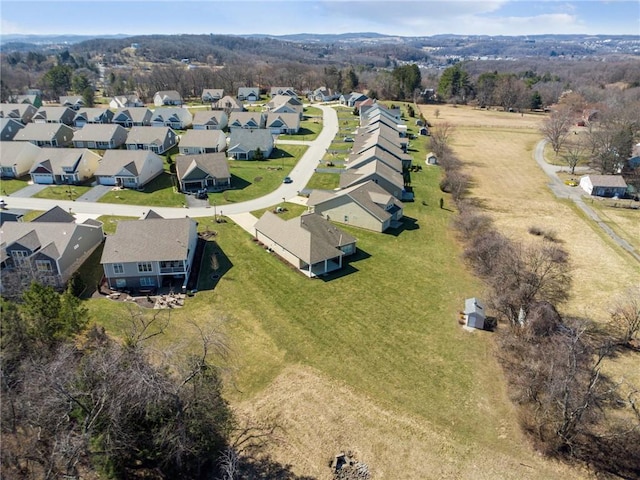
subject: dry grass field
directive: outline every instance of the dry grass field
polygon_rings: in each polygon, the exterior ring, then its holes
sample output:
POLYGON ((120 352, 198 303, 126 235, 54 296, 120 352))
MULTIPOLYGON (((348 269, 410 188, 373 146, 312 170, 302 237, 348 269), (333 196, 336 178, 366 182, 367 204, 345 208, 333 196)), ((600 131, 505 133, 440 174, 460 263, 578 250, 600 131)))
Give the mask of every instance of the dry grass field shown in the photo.
MULTIPOLYGON (((439 106, 420 106, 423 113, 431 123, 447 122, 456 126, 452 146, 465 165, 465 171, 471 175, 474 183, 471 195, 481 200, 487 211, 491 213, 497 225, 504 233, 513 238, 526 239, 530 236, 528 230, 531 225, 555 231, 571 255, 574 280, 572 300, 566 305, 565 313, 588 316, 600 321, 606 321, 612 295, 640 281, 640 265, 603 235, 597 227, 585 219, 569 201, 557 199, 546 186, 548 179, 533 159, 534 146, 541 138, 538 126, 543 117, 538 115, 488 111, 463 107, 439 106), (440 110, 439 119, 434 118, 436 107, 440 110)), ((637 242, 640 219, 640 211, 605 209, 603 220, 612 223, 625 239, 637 242)))

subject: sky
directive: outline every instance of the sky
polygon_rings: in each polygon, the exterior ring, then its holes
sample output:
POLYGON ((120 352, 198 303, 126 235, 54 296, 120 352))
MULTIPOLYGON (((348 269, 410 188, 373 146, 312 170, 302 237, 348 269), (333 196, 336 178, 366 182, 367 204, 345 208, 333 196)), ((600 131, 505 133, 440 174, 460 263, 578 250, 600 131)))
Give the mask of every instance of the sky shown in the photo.
POLYGON ((0 34, 130 34, 257 34, 280 35, 298 33, 333 33, 366 32, 406 36, 426 36, 440 34, 483 35, 587 34, 623 34, 640 36, 640 0, 400 0, 330 0, 326 1, 294 0, 199 0, 121 0, 103 1, 81 0, 60 1, 50 0, 0 0, 0 34))

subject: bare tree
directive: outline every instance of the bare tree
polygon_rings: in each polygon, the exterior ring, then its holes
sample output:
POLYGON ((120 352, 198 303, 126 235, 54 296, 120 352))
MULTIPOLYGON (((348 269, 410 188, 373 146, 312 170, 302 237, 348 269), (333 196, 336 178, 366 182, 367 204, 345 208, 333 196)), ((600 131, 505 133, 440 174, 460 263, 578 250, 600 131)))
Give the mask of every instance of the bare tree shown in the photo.
POLYGON ((640 331, 640 286, 627 289, 623 294, 619 295, 610 314, 613 327, 619 338, 619 343, 627 344, 635 339, 640 331))
POLYGON ((551 145, 554 152, 557 158, 560 151, 563 147, 568 137, 573 120, 573 115, 568 108, 563 108, 551 113, 549 117, 545 119, 542 125, 541 130, 545 138, 551 145))
POLYGON ((586 152, 586 148, 579 138, 574 141, 567 141, 563 147, 561 151, 561 158, 567 165, 570 169, 572 175, 574 175, 576 166, 582 161, 584 157, 586 152))
POLYGON ((455 127, 451 124, 447 122, 443 122, 435 125, 430 129, 430 136, 429 141, 430 147, 438 159, 443 156, 452 139, 452 137, 455 131, 455 127))

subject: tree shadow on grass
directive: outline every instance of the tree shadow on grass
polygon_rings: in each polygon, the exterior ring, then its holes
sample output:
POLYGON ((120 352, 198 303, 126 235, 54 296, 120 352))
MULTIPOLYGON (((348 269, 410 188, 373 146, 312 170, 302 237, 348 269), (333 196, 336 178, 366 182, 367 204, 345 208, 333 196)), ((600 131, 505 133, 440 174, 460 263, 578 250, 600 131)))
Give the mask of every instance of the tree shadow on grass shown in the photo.
POLYGON ((160 175, 144 186, 140 191, 146 193, 150 193, 171 188, 174 186, 172 178, 172 174, 165 172, 160 175))
POLYGON ((201 291, 214 290, 221 278, 234 266, 229 258, 215 241, 211 239, 215 236, 215 232, 211 231, 205 231, 200 234, 196 255, 197 257, 200 252, 200 258, 197 264, 194 258, 194 264, 199 265, 197 280, 197 289, 201 291))

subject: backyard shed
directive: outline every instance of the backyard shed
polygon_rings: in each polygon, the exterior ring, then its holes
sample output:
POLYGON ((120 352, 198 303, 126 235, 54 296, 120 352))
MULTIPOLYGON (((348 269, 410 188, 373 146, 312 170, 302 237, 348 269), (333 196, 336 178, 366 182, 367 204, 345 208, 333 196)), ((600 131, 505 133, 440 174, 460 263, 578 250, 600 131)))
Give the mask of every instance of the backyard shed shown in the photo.
POLYGON ((485 308, 481 301, 474 297, 465 300, 465 308, 464 313, 466 321, 466 326, 479 329, 484 329, 486 314, 485 308))

